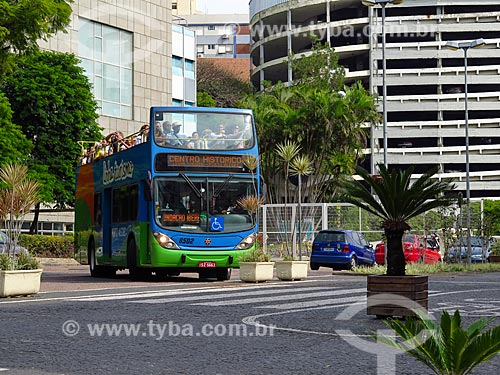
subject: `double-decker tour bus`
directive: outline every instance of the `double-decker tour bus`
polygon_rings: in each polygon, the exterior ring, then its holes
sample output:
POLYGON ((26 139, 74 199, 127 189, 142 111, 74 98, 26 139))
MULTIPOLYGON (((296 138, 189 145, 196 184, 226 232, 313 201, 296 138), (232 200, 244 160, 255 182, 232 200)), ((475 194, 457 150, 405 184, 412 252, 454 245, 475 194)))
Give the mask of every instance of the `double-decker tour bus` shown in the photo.
POLYGON ((89 265, 92 276, 108 276, 127 268, 132 278, 141 278, 149 275, 172 276, 185 272, 196 272, 202 277, 215 277, 219 280, 226 280, 230 278, 232 268, 239 266, 238 257, 256 245, 257 222, 255 212, 243 209, 242 198, 259 196, 258 145, 251 110, 184 107, 152 107, 150 113, 150 124, 145 126, 136 134, 125 137, 118 131, 85 150, 77 171, 75 218, 75 260, 89 265))

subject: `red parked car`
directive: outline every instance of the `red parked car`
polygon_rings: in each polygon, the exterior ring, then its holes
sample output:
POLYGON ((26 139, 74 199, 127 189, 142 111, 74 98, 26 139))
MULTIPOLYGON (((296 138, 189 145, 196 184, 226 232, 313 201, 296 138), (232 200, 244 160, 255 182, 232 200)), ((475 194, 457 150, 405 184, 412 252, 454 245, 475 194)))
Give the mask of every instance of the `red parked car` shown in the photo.
MULTIPOLYGON (((439 252, 439 249, 429 243, 425 237, 412 234, 408 234, 403 237, 403 249, 406 263, 414 262, 413 263, 419 262, 427 264, 433 264, 441 261, 441 256, 439 252)), ((384 242, 379 242, 375 248, 375 257, 377 264, 385 265, 385 246, 384 242)))

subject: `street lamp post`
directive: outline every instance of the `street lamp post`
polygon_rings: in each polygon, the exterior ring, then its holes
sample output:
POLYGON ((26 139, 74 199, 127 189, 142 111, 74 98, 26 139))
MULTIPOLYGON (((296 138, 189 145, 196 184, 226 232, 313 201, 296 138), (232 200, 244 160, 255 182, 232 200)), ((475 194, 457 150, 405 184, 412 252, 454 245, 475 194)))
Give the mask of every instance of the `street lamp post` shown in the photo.
POLYGON ((468 101, 468 92, 467 71, 468 67, 467 62, 467 54, 469 49, 474 48, 479 48, 485 46, 485 42, 482 38, 471 41, 450 41, 446 42, 445 47, 455 51, 461 49, 464 51, 464 84, 465 116, 465 134, 466 156, 466 208, 467 214, 466 219, 467 235, 466 233, 467 243, 467 263, 471 264, 471 235, 470 231, 471 223, 470 200, 470 172, 469 149, 469 136, 468 101))
POLYGON ((381 6, 382 24, 382 58, 383 72, 382 76, 383 96, 383 152, 383 156, 384 166, 387 167, 388 166, 387 159, 387 149, 388 145, 387 128, 387 106, 386 102, 387 98, 386 73, 386 59, 385 52, 386 46, 385 25, 385 21, 386 9, 385 9, 388 4, 395 5, 401 4, 404 0, 361 0, 362 4, 366 6, 374 6, 379 5, 381 6))

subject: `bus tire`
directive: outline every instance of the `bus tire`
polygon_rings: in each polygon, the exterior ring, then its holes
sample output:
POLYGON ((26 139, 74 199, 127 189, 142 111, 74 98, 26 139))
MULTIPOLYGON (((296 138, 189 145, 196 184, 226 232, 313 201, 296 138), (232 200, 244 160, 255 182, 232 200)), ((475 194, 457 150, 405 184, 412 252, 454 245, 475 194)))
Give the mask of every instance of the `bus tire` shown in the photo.
POLYGON ((216 277, 218 281, 223 281, 230 280, 231 276, 232 270, 231 268, 224 268, 220 269, 217 269, 216 273, 216 277))
POLYGON ((152 274, 148 269, 143 269, 137 266, 137 252, 136 245, 134 239, 129 239, 127 246, 127 260, 129 272, 129 278, 133 281, 139 281, 145 279, 152 274))
POLYGON ((99 265, 96 264, 95 245, 94 241, 92 238, 89 243, 88 250, 88 261, 90 272, 92 277, 111 277, 116 275, 116 269, 112 267, 99 265))

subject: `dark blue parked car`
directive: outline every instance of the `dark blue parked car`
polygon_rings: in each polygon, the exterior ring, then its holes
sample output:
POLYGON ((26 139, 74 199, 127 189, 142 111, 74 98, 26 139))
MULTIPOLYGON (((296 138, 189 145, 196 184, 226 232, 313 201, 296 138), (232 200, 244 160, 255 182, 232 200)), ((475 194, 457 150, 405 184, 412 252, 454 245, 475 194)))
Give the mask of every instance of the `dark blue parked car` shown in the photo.
POLYGON ((310 261, 310 266, 312 270, 318 270, 320 266, 329 267, 333 269, 352 269, 358 265, 366 265, 371 266, 375 264, 375 258, 373 246, 362 233, 351 230, 321 230, 316 236, 313 243, 310 261))

